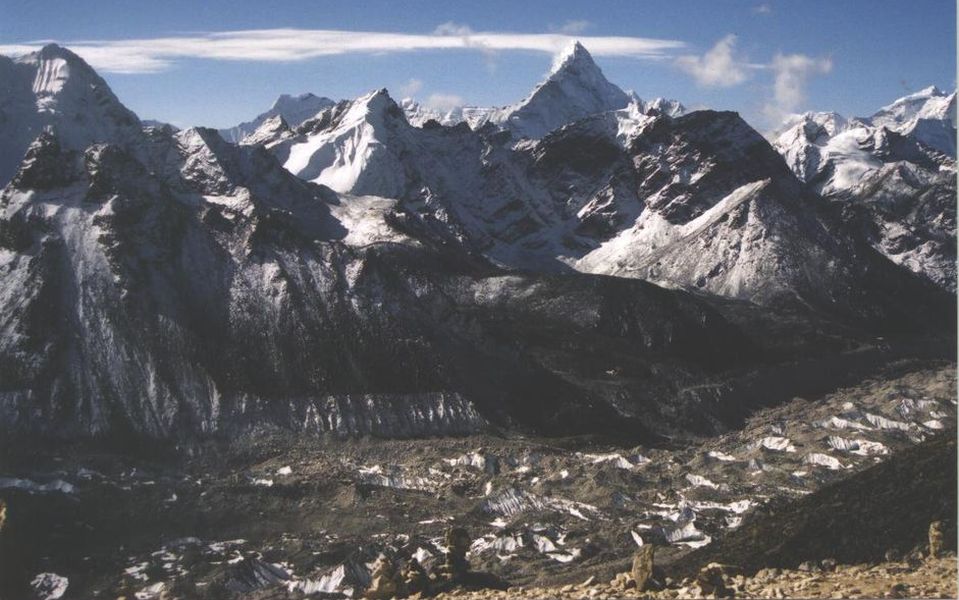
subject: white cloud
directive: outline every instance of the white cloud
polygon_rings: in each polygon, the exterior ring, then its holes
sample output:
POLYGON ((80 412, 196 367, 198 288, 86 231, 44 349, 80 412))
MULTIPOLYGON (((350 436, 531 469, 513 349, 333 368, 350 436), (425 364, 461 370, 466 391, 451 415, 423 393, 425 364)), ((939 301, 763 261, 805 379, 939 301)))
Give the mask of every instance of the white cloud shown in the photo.
POLYGON ((787 116, 797 111, 805 101, 805 89, 809 79, 815 76, 829 73, 832 69, 832 58, 815 58, 800 54, 793 54, 789 55, 777 54, 769 66, 774 71, 774 78, 772 99, 765 105, 764 112, 771 122, 779 123, 787 116))
POLYGON ((690 55, 685 55, 676 59, 676 64, 679 68, 693 76, 699 85, 707 87, 730 87, 741 83, 749 77, 747 69, 751 66, 735 55, 736 38, 735 34, 729 34, 718 41, 715 45, 702 56, 690 55))
POLYGON ((455 108, 463 106, 465 103, 464 99, 460 96, 452 94, 448 94, 436 93, 429 96, 425 103, 428 108, 444 112, 450 111, 455 108))
POLYGON ((767 2, 765 2, 755 6, 754 5, 753 12, 757 14, 766 15, 772 14, 773 10, 772 6, 767 2))
MULTIPOLYGON (((202 33, 190 35, 142 39, 61 41, 98 70, 117 73, 149 73, 169 69, 179 60, 194 58, 231 61, 290 62, 306 60, 317 57, 353 53, 380 54, 429 50, 474 49, 489 53, 504 51, 527 51, 554 54, 576 38, 560 33, 473 32, 469 27, 447 22, 430 34, 415 34, 335 30, 271 29, 202 33)), ((577 38, 596 56, 617 56, 641 58, 664 58, 669 52, 686 46, 682 41, 636 37, 611 36, 585 36, 577 38)), ((0 54, 21 54, 40 48, 42 41, 14 45, 0 45, 0 54)))
POLYGON ((473 34, 472 29, 468 26, 450 21, 442 24, 435 28, 433 33, 436 35, 443 35, 466 36, 473 34))
POLYGON ((423 83, 420 79, 410 78, 406 83, 399 87, 399 91, 402 97, 413 97, 422 89, 423 83))
POLYGON ((586 20, 568 20, 562 25, 556 28, 555 31, 565 34, 572 35, 580 34, 591 27, 592 23, 586 20))

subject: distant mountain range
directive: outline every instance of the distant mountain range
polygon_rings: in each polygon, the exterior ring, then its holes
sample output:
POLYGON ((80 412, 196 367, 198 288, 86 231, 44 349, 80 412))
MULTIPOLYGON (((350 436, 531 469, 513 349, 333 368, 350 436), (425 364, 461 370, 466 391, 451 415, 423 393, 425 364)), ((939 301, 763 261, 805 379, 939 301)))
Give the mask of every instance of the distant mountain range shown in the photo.
POLYGON ((955 318, 955 96, 930 89, 900 100, 865 120, 809 113, 790 122, 772 145, 734 112, 688 111, 673 100, 643 101, 608 82, 585 48, 577 43, 526 99, 510 107, 434 113, 409 101, 398 105, 385 89, 337 103, 315 96, 282 97, 267 113, 225 131, 143 124, 81 58, 55 44, 16 59, 0 58, 0 277, 0 428, 71 436, 123 432, 167 437, 268 428, 387 435, 458 433, 493 427, 568 433, 610 432, 643 440, 678 430, 721 429, 764 389, 755 373, 790 372, 799 360, 835 360, 877 336, 951 337, 955 318))

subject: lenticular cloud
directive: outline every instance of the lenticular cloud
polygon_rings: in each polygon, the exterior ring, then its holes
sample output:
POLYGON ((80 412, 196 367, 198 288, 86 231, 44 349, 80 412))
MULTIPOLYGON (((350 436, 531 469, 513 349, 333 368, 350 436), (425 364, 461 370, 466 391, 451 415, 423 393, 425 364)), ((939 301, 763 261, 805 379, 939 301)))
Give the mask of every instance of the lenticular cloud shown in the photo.
MULTIPOLYGON (((433 50, 529 51, 556 54, 576 39, 583 40, 597 56, 620 56, 652 59, 665 57, 668 52, 686 46, 682 41, 636 37, 612 36, 588 36, 575 38, 570 35, 559 33, 474 32, 468 28, 439 28, 430 34, 294 29, 270 29, 204 33, 196 35, 125 40, 83 40, 64 42, 97 70, 118 73, 146 73, 166 70, 179 60, 194 58, 236 61, 291 62, 323 56, 356 53, 373 54, 433 50)), ((45 41, 38 41, 21 44, 0 46, 0 54, 18 55, 37 50, 45 41)))

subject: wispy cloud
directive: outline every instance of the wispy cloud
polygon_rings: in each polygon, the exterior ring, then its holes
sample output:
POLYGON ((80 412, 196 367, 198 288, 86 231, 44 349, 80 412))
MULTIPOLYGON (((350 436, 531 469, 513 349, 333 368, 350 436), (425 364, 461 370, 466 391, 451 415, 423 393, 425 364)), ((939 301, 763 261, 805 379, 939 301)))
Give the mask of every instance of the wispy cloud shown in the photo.
MULTIPOLYGON (((451 50, 474 49, 486 52, 525 51, 555 54, 576 38, 583 42, 593 55, 644 58, 665 58, 673 51, 686 47, 683 41, 637 37, 613 36, 574 36, 564 33, 475 32, 465 25, 445 23, 429 34, 423 34, 301 29, 271 29, 200 33, 191 35, 121 40, 59 40, 99 70, 117 73, 150 73, 170 69, 177 61, 193 58, 230 61, 291 62, 325 56, 355 53, 378 54, 432 50, 451 50)), ((42 41, 0 46, 0 54, 16 55, 32 51, 42 46, 42 41)))
POLYGON ((796 112, 805 103, 806 93, 806 85, 812 77, 829 73, 833 66, 831 58, 816 58, 801 54, 792 54, 788 55, 778 54, 773 59, 770 66, 774 74, 774 78, 772 98, 764 107, 763 111, 770 122, 775 124, 780 122, 788 115, 796 112))
POLYGON ((720 39, 710 50, 701 55, 686 55, 676 58, 676 64, 679 68, 693 76, 698 84, 705 87, 730 87, 744 82, 749 77, 748 70, 751 66, 744 58, 735 54, 737 37, 732 33, 720 39))
POLYGON ((422 79, 411 78, 406 83, 399 87, 399 91, 402 97, 410 97, 414 96, 422 89, 423 85, 422 79))
POLYGON ((770 3, 764 2, 753 7, 753 12, 757 14, 764 15, 768 15, 773 13, 773 9, 770 3))
POLYGON ((436 93, 429 96, 424 104, 428 107, 440 111, 445 112, 464 105, 465 101, 461 96, 453 94, 448 94, 436 93))
POLYGON ((592 22, 585 20, 569 20, 558 27, 552 28, 550 29, 563 34, 574 35, 581 34, 592 26, 592 22))
POLYGON ((439 36, 448 36, 457 37, 462 43, 462 48, 469 48, 478 50, 483 54, 485 66, 488 72, 493 73, 497 70, 497 63, 496 48, 491 47, 483 36, 478 36, 469 26, 451 21, 441 24, 434 29, 433 34, 439 36))

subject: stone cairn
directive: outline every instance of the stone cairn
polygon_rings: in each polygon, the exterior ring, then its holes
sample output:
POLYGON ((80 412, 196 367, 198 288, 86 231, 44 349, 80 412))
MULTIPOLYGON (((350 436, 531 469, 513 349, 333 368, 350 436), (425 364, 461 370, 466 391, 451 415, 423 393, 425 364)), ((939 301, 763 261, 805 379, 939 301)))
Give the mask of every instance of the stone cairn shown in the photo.
POLYGON ((935 521, 930 523, 928 532, 929 552, 929 558, 936 558, 941 554, 943 547, 943 523, 940 521, 935 521))
POLYGON ((654 558, 654 546, 651 544, 646 544, 635 554, 632 565, 631 574, 637 590, 642 591, 646 590, 653 574, 654 558))
POLYGON ((372 569, 370 585, 363 596, 368 600, 387 600, 391 598, 402 598, 418 594, 429 594, 445 588, 450 585, 462 583, 469 572, 469 564, 466 557, 471 541, 466 529, 455 527, 447 530, 445 542, 448 549, 446 554, 444 563, 440 565, 429 575, 417 559, 411 558, 400 569, 396 569, 391 559, 384 554, 380 554, 372 569))
POLYGON ((454 583, 462 580, 469 571, 469 564, 466 558, 471 542, 467 531, 460 527, 453 527, 447 530, 445 542, 448 549, 446 555, 445 563, 437 569, 436 581, 454 583))

